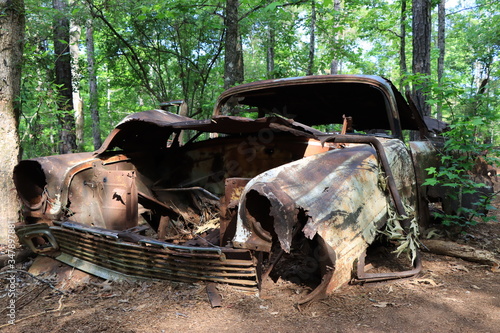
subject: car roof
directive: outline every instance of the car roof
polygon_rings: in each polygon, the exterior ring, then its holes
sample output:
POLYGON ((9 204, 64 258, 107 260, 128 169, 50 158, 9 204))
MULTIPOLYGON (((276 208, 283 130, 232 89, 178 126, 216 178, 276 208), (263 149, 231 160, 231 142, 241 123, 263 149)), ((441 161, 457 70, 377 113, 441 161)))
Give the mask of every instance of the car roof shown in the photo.
POLYGON ((222 93, 218 99, 214 109, 214 115, 226 114, 230 115, 235 110, 237 105, 243 105, 254 107, 260 112, 259 116, 266 114, 277 114, 310 126, 328 124, 341 123, 343 115, 353 117, 355 128, 359 130, 374 129, 389 129, 397 132, 401 129, 419 130, 419 125, 416 118, 421 117, 419 114, 415 115, 413 111, 400 93, 389 80, 378 76, 366 75, 319 75, 261 81, 240 85, 229 89, 222 93))

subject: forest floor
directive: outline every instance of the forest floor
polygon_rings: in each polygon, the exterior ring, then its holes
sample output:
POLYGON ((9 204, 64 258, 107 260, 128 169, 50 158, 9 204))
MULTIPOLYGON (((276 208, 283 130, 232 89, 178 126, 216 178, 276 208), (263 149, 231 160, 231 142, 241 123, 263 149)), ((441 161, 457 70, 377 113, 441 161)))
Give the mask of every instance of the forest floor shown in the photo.
MULTIPOLYGON (((5 291, 0 291, 0 331, 6 332, 158 332, 349 332, 500 332, 500 273, 488 266, 461 260, 457 258, 423 253, 423 271, 415 278, 382 284, 346 285, 327 298, 301 307, 296 304, 310 289, 280 280, 269 289, 263 297, 249 296, 222 285, 217 287, 222 297, 222 306, 214 308, 210 305, 204 285, 167 282, 109 283, 97 278, 80 275, 80 283, 71 287, 64 296, 45 283, 38 281, 27 275, 18 275, 15 325, 5 326, 9 319, 7 306, 9 299, 5 291)), ((487 222, 469 229, 457 242, 492 252, 500 260, 500 222, 487 222)), ((498 195, 493 205, 500 208, 500 199, 498 195)), ((491 212, 500 220, 500 209, 491 212)))

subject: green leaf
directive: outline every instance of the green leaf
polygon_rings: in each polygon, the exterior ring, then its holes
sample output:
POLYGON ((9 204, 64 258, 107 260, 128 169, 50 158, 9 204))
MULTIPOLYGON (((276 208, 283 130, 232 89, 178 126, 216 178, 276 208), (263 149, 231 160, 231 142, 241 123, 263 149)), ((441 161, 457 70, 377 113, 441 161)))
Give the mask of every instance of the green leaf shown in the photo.
POLYGON ((472 119, 471 122, 472 125, 477 126, 484 124, 483 120, 481 118, 477 117, 476 117, 472 119))
POLYGON ((437 184, 438 182, 439 181, 435 178, 429 178, 427 179, 422 184, 422 185, 426 185, 433 186, 437 184))
POLYGON ((436 168, 434 167, 430 167, 425 169, 429 175, 435 174, 436 172, 436 168))
POLYGON ((266 11, 271 11, 271 12, 275 11, 278 6, 282 6, 283 3, 281 2, 274 2, 268 5, 263 9, 266 11))

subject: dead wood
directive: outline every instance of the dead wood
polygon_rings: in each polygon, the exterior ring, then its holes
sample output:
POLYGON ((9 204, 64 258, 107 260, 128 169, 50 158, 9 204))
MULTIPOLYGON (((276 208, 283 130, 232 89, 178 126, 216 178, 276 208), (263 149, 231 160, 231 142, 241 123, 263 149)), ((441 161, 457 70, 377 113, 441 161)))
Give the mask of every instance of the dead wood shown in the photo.
POLYGON ((498 271, 500 266, 500 260, 497 259, 492 252, 485 250, 478 249, 468 245, 464 245, 449 241, 437 240, 422 240, 423 245, 425 246, 424 250, 439 255, 445 255, 460 258, 467 261, 475 262, 492 266, 492 271, 498 271))

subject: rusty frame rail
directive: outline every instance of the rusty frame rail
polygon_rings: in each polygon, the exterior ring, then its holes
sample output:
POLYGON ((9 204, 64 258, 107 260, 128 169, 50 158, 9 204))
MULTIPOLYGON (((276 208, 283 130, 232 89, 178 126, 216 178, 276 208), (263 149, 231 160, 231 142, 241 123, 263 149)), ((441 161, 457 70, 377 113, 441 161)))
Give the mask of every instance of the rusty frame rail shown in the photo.
POLYGON ((366 252, 364 252, 358 260, 357 265, 357 276, 350 282, 354 283, 377 282, 385 281, 389 280, 402 279, 414 276, 421 272, 422 268, 421 256, 419 255, 416 257, 413 269, 399 272, 375 273, 366 273, 364 269, 365 269, 365 262, 366 252))

